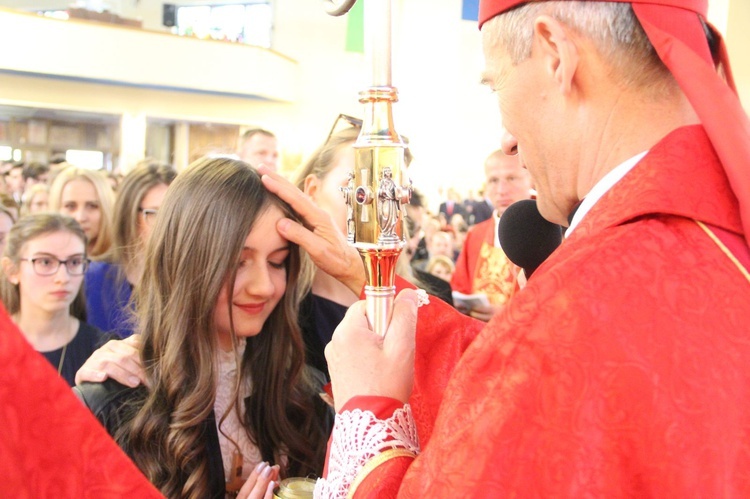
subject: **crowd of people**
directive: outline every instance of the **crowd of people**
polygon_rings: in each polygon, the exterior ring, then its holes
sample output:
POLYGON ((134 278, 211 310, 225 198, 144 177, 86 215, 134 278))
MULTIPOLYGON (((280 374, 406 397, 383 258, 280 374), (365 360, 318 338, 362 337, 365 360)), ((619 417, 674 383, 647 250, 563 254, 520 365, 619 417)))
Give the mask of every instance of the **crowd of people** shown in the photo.
POLYGON ((750 494, 750 459, 746 319, 750 307, 748 175, 750 125, 731 91, 731 73, 719 40, 700 9, 676 9, 667 0, 627 3, 481 0, 480 19, 486 63, 483 81, 498 93, 505 130, 500 149, 487 155, 482 198, 462 200, 452 189, 434 216, 418 191, 405 208, 406 244, 397 266, 400 290, 386 336, 372 333, 360 297, 366 280, 358 252, 347 243, 348 211, 341 192, 354 165, 359 123, 331 133, 290 181, 276 171, 277 143, 272 133, 253 129, 240 138, 237 157, 203 157, 178 174, 171 166, 147 160, 133 167, 114 189, 104 173, 64 166, 9 165, 0 217, 3 246, 0 298, 22 335, 64 379, 151 484, 167 497, 270 498, 282 478, 317 476, 316 497, 744 497, 750 494), (565 242, 529 278, 505 256, 498 235, 498 220, 512 203, 535 197, 542 217, 567 228, 565 242), (719 116, 702 92, 706 87, 721 95, 719 116))
MULTIPOLYGON (((5 175, 7 208, 0 214, 0 228, 4 229, 3 278, 0 283, 2 302, 28 343, 44 356, 79 396, 154 485, 168 496, 222 497, 226 491, 237 493, 247 482, 260 491, 289 476, 321 475, 326 441, 331 429, 333 413, 323 386, 330 380, 324 350, 349 307, 359 300, 359 290, 310 262, 310 257, 274 231, 279 218, 297 217, 284 202, 264 189, 252 163, 276 171, 277 145, 271 132, 252 130, 240 137, 237 158, 206 156, 179 174, 172 166, 145 158, 113 185, 108 174, 63 163, 51 166, 8 164, 5 175), (149 451, 155 439, 167 450, 156 455, 149 451)), ((404 278, 451 303, 450 281, 469 223, 457 214, 450 220, 428 211, 422 196, 416 191, 406 217, 411 250, 404 251, 398 269, 404 278)), ((294 183, 329 217, 341 238, 347 232, 347 207, 339 188, 346 185, 355 160, 354 145, 362 125, 355 121, 330 135, 296 172, 294 183)), ((472 211, 472 201, 466 201, 464 213, 472 211)))

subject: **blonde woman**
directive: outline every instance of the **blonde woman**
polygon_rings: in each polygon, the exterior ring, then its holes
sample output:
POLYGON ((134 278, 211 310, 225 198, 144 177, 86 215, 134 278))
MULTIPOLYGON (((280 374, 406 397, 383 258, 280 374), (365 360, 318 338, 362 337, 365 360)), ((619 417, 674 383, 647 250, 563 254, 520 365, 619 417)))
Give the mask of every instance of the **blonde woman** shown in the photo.
POLYGON ((27 189, 24 194, 21 209, 21 214, 25 215, 49 211, 49 185, 42 183, 37 183, 27 189))
POLYGON ((112 243, 112 220, 114 201, 114 193, 103 172, 88 170, 72 166, 68 166, 56 175, 50 189, 49 207, 51 211, 61 213, 72 217, 80 224, 88 239, 87 251, 89 256, 96 259, 109 251, 112 243))
POLYGON ((426 266, 426 272, 447 282, 450 282, 452 276, 455 270, 455 265, 452 259, 444 255, 436 255, 431 257, 426 266))

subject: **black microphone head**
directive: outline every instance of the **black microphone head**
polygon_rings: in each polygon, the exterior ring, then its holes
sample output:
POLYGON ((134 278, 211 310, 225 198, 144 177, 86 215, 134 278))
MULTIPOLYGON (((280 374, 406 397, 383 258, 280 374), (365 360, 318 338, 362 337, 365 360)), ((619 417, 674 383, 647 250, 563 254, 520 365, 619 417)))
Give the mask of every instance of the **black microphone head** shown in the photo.
POLYGON ((552 223, 543 218, 539 212, 535 200, 528 199, 514 203, 508 207, 502 215, 498 227, 499 240, 504 252, 513 263, 524 269, 526 277, 530 276, 533 272, 562 242, 562 227, 552 223))

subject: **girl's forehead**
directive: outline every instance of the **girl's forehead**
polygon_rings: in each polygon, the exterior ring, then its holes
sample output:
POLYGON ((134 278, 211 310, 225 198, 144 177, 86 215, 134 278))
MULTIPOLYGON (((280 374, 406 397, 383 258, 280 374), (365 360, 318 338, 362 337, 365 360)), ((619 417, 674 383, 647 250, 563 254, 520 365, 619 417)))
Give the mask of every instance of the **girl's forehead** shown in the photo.
POLYGON ((285 213, 276 205, 270 205, 259 214, 245 240, 244 247, 252 249, 275 247, 280 245, 288 244, 288 240, 281 236, 276 228, 276 224, 282 219, 286 217, 285 213))
POLYGON ((53 253, 56 251, 70 250, 76 248, 81 248, 81 253, 84 247, 84 242, 79 236, 69 231, 61 230, 39 234, 27 240, 24 244, 24 248, 30 251, 43 251, 53 253))

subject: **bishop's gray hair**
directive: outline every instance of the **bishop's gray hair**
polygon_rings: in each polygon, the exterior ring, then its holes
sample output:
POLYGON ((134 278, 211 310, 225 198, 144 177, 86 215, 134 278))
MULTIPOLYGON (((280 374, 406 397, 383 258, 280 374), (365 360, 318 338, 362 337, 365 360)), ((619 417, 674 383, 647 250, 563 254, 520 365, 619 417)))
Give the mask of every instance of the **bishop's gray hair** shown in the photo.
POLYGON ((517 7, 486 22, 482 29, 491 40, 508 53, 515 65, 531 56, 534 19, 541 15, 548 15, 569 27, 582 36, 590 40, 610 67, 610 74, 624 85, 651 86, 658 82, 663 83, 666 76, 671 80, 670 73, 660 60, 642 28, 629 3, 577 1, 533 1, 517 7))

